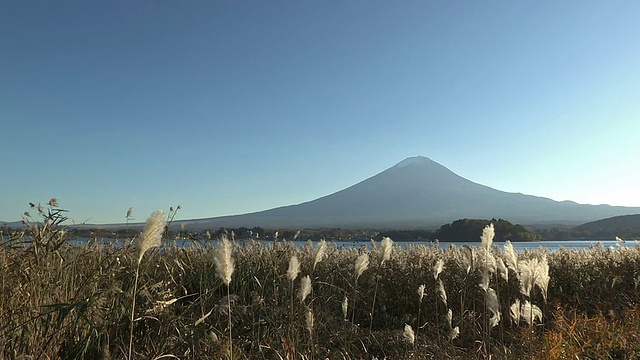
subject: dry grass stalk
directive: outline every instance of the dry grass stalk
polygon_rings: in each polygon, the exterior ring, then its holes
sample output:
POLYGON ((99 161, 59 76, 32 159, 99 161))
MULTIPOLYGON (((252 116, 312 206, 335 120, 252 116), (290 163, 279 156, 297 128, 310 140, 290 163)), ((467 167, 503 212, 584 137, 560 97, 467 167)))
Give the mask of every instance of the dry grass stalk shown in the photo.
POLYGON ((226 286, 227 290, 228 325, 229 337, 229 354, 231 359, 233 359, 232 325, 232 318, 230 288, 230 284, 234 268, 234 261, 232 257, 232 245, 226 236, 223 236, 220 244, 214 255, 214 262, 216 266, 216 274, 223 282, 226 286))
MULTIPOLYGON (((133 331, 135 315, 136 300, 140 266, 144 253, 149 249, 161 245, 162 235, 164 233, 165 225, 164 214, 162 210, 155 210, 147 220, 145 227, 136 245, 138 256, 138 260, 136 268, 130 318, 130 332, 128 354, 128 359, 132 359, 133 343, 133 331)), ((50 201, 50 205, 53 206, 52 201, 50 201)))

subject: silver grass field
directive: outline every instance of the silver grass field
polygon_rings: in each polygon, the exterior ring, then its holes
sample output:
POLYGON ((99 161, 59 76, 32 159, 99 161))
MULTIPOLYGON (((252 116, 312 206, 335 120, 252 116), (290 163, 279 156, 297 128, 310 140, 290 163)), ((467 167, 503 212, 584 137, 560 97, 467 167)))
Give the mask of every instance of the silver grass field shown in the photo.
POLYGON ((486 227, 476 247, 452 247, 442 250, 435 246, 414 245, 401 250, 388 238, 373 244, 373 250, 342 249, 323 241, 298 248, 284 239, 268 245, 256 242, 240 246, 228 237, 177 248, 164 236, 165 222, 173 218, 157 212, 151 215, 142 234, 133 239, 91 242, 82 247, 70 245, 63 224, 65 212, 56 203, 35 207, 40 220, 25 215, 27 227, 2 236, 0 243, 0 359, 438 359, 606 358, 631 359, 640 357, 640 318, 638 310, 640 275, 640 249, 634 246, 605 249, 516 252, 508 243, 503 249, 493 245, 493 226, 486 227))

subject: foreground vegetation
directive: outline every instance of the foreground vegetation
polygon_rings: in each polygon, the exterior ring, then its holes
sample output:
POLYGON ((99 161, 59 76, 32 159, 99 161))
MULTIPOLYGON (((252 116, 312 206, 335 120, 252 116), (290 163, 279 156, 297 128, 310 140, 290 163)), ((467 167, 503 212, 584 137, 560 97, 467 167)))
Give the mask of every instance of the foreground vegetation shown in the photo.
POLYGON ((120 359, 124 358, 343 359, 379 358, 398 359, 449 359, 596 358, 631 359, 640 357, 640 313, 638 309, 640 274, 640 248, 545 251, 529 251, 519 254, 508 245, 503 249, 492 246, 493 226, 485 227, 479 247, 454 247, 444 250, 427 246, 394 247, 391 239, 383 239, 370 253, 357 249, 340 249, 323 242, 297 248, 288 242, 278 242, 269 247, 257 242, 240 248, 225 238, 212 245, 195 242, 187 249, 160 242, 166 229, 162 212, 152 214, 142 235, 117 243, 90 243, 83 247, 70 246, 63 226, 64 212, 55 205, 34 208, 43 220, 26 222, 30 226, 0 239, 0 358, 120 359))

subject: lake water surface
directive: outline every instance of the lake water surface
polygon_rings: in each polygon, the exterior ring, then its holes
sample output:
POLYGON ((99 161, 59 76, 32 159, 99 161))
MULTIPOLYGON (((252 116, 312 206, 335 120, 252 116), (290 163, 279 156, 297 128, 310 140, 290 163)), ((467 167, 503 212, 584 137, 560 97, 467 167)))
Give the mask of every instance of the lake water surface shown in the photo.
MULTIPOLYGON (((561 248, 572 249, 588 249, 601 246, 604 248, 615 249, 620 246, 632 247, 636 247, 636 242, 632 241, 623 243, 615 240, 551 240, 549 241, 527 242, 512 242, 514 249, 521 252, 527 249, 536 250, 542 247, 551 251, 555 251, 561 248)), ((425 241, 395 241, 394 243, 403 248, 413 245, 437 246, 441 249, 445 249, 451 246, 455 246, 459 247, 466 245, 477 247, 481 242, 438 242, 440 243, 425 241)), ((370 241, 333 241, 328 244, 334 244, 339 248, 364 248, 371 250, 372 246, 370 241)), ((214 245, 218 244, 216 240, 208 241, 180 240, 167 240, 164 244, 171 244, 180 247, 185 247, 198 244, 201 246, 214 245)), ((121 247, 124 240, 107 238, 102 239, 79 238, 71 240, 71 242, 81 246, 85 245, 90 241, 97 241, 104 244, 112 243, 117 247, 121 247)), ((309 241, 291 241, 298 247, 305 246, 309 241)), ((237 240, 236 242, 240 244, 249 243, 257 240, 237 240)), ((493 242, 493 246, 504 247, 504 242, 493 242)), ((272 245, 274 241, 262 241, 263 245, 268 246, 272 245)))

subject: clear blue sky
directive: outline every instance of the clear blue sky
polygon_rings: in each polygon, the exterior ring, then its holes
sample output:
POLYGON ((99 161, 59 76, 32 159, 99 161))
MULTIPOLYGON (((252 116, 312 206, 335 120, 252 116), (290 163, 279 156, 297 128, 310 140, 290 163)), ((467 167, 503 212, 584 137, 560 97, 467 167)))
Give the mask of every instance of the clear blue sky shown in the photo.
POLYGON ((378 173, 409 156, 424 155, 473 181, 502 190, 584 203, 640 206, 640 1, 69 1, 8 1, 0 3, 0 219, 17 221, 29 202, 44 202, 56 196, 75 222, 121 222, 130 206, 137 220, 144 220, 153 210, 182 204, 181 219, 245 213, 307 201, 342 189, 378 173))

